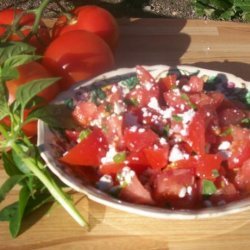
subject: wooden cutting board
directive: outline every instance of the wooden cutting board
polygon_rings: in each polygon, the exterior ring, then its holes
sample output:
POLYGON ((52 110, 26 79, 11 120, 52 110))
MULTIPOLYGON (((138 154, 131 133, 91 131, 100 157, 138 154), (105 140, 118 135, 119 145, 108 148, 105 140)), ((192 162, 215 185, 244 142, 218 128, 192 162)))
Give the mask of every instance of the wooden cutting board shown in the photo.
MULTIPOLYGON (((75 194, 74 198, 80 211, 84 214, 90 224, 90 231, 87 231, 76 224, 58 204, 45 208, 26 220, 21 235, 16 239, 11 239, 8 232, 8 225, 4 222, 0 222, 0 249, 14 250, 19 249, 31 250, 36 249, 126 249, 160 249, 164 250, 173 249, 188 249, 192 250, 209 249, 241 250, 250 249, 250 211, 208 220, 204 219, 193 221, 163 220, 142 217, 109 208, 91 201, 82 194, 75 194)), ((151 19, 120 20, 120 42, 116 54, 117 67, 132 67, 136 64, 152 65, 157 64, 189 64, 217 70, 230 72, 250 81, 250 25, 237 23, 205 21, 201 20, 151 19)), ((15 200, 17 196, 17 190, 14 190, 5 202, 0 205, 0 209, 8 203, 15 200)), ((3 169, 0 165, 0 185, 4 182, 5 176, 3 169)))

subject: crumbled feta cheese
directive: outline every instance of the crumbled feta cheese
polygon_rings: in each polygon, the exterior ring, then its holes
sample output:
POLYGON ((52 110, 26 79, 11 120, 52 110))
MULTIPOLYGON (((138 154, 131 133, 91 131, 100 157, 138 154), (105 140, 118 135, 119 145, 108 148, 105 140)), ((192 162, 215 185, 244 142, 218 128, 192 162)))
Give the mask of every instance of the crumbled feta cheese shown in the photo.
POLYGON ((165 138, 161 137, 160 140, 159 140, 161 145, 166 145, 167 144, 167 140, 165 138))
POLYGON ((239 159, 235 157, 233 158, 233 162, 237 164, 238 162, 239 164, 239 159))
POLYGON ((155 110, 159 110, 160 109, 158 101, 155 97, 151 97, 149 103, 148 102, 148 107, 149 107, 155 110))
POLYGON ((127 110, 126 109, 126 108, 124 104, 122 103, 114 102, 114 113, 118 115, 119 115, 127 110))
POLYGON ((119 90, 118 89, 116 85, 113 85, 111 89, 112 94, 113 93, 115 93, 119 90))
POLYGON ((191 91, 191 87, 188 85, 183 85, 182 88, 182 90, 186 92, 190 92, 191 91))
POLYGON ((187 190, 186 187, 182 187, 180 191, 178 196, 180 197, 178 198, 184 198, 186 195, 187 190))
POLYGON ((124 187, 124 186, 128 185, 132 182, 132 178, 135 176, 135 172, 128 167, 124 167, 117 175, 117 179, 119 182, 120 186, 124 187))
POLYGON ((169 155, 169 160, 170 162, 174 162, 179 160, 188 159, 189 157, 189 155, 185 153, 180 150, 178 145, 176 143, 172 148, 169 155))
POLYGON ((182 119, 182 123, 185 124, 189 123, 193 118, 195 114, 195 111, 192 109, 190 109, 185 112, 181 114, 178 114, 178 117, 179 115, 182 119))
POLYGON ((117 153, 117 152, 114 146, 113 145, 109 145, 109 149, 105 156, 102 158, 101 159, 101 163, 103 164, 113 162, 113 158, 117 153))
POLYGON ((230 142, 226 141, 224 141, 218 146, 218 150, 225 150, 229 149, 231 145, 230 142))
POLYGON ((129 131, 134 132, 138 131, 137 130, 137 126, 133 126, 131 127, 130 127, 129 131))
POLYGON ((172 112, 173 114, 174 109, 175 108, 171 107, 169 108, 168 108, 164 110, 161 111, 161 115, 163 116, 163 119, 167 119, 172 117, 172 112))
POLYGON ((149 82, 146 82, 144 85, 147 91, 148 90, 149 91, 153 86, 153 84, 149 82))
POLYGON ((138 131, 140 133, 142 133, 146 131, 144 128, 139 128, 138 131))

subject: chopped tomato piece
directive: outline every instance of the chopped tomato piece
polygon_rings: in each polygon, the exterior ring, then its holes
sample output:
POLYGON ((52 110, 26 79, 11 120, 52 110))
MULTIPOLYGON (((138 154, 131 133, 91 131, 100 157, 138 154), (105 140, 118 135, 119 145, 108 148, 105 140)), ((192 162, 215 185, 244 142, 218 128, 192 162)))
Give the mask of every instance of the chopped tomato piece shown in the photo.
POLYGON ((149 164, 153 169, 160 169, 166 166, 168 162, 169 148, 170 147, 166 146, 161 148, 160 147, 154 148, 146 148, 144 149, 144 153, 149 164))
POLYGON ((132 127, 130 128, 126 128, 124 131, 124 136, 125 144, 128 149, 133 152, 138 152, 144 148, 152 146, 153 144, 157 142, 158 138, 157 134, 156 134, 150 129, 141 128, 132 127))
POLYGON ((72 148, 63 156, 59 159, 62 162, 70 165, 91 166, 98 166, 100 163, 101 158, 105 156, 106 152, 107 152, 108 146, 107 140, 101 129, 97 128, 94 128, 92 132, 87 138, 83 140, 72 148))
POLYGON ((230 150, 231 150, 231 153, 229 159, 228 157, 228 162, 229 168, 236 168, 241 167, 244 162, 249 158, 250 154, 250 130, 245 128, 243 128, 236 126, 231 126, 231 131, 233 139, 230 150))
POLYGON ((205 117, 203 112, 197 111, 190 123, 188 129, 187 143, 188 143, 195 153, 199 154, 201 155, 205 153, 205 144, 206 146, 205 139, 205 117))
POLYGON ((98 110, 96 105, 92 102, 79 102, 74 109, 73 113, 72 114, 74 118, 75 118, 77 122, 83 126, 89 125, 89 122, 97 117, 98 113, 98 110))
POLYGON ((150 83, 153 84, 155 84, 155 81, 151 74, 143 67, 141 66, 136 66, 136 70, 137 76, 140 81, 140 82, 142 85, 150 83))
POLYGON ((219 121, 221 126, 236 125, 241 123, 241 122, 246 116, 245 112, 238 108, 226 108, 219 112, 218 117, 219 115, 219 121))
POLYGON ((201 92, 203 90, 204 82, 205 81, 201 80, 203 79, 197 76, 191 76, 189 80, 189 86, 191 87, 190 92, 201 92))
POLYGON ((165 92, 175 87, 176 85, 177 75, 169 75, 165 77, 160 79, 159 82, 160 89, 164 92, 165 92))
POLYGON ((221 167, 222 159, 219 155, 213 154, 206 154, 198 158, 198 161, 196 167, 196 175, 202 179, 214 180, 218 177, 220 168, 221 167))
POLYGON ((70 141, 77 142, 78 138, 79 138, 80 132, 79 131, 65 130, 65 134, 66 136, 70 141))
POLYGON ((147 190, 142 184, 136 175, 134 175, 131 182, 123 188, 122 189, 119 196, 120 196, 120 198, 126 201, 134 203, 141 204, 153 205, 154 203, 154 201, 151 195, 150 191, 147 190))
POLYGON ((99 173, 103 175, 107 174, 110 175, 116 175, 120 170, 121 172, 122 168, 126 165, 123 163, 108 163, 100 165, 99 169, 99 173))
POLYGON ((188 207, 193 206, 196 200, 196 192, 194 172, 194 168, 180 168, 176 169, 172 169, 159 173, 156 177, 154 183, 154 187, 155 199, 163 206, 169 205, 177 207, 181 207, 186 206, 188 207))
POLYGON ((236 181, 237 186, 239 189, 249 193, 250 191, 250 157, 249 159, 245 161, 237 174, 235 178, 235 183, 236 181))
POLYGON ((179 89, 172 89, 162 94, 164 95, 164 99, 167 105, 174 108, 179 111, 184 111, 190 109, 190 103, 186 94, 181 92, 179 89))

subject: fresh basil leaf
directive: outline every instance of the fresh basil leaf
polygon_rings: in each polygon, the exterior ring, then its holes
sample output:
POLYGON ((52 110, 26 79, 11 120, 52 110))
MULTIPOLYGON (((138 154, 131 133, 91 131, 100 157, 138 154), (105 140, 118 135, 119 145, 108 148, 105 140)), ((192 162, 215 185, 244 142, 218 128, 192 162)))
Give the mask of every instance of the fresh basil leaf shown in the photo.
POLYGON ((5 198, 8 193, 9 192, 13 189, 12 188, 22 180, 26 177, 23 175, 15 175, 10 177, 2 184, 2 186, 0 188, 0 202, 2 202, 5 198))
POLYGON ((17 55, 11 56, 9 59, 8 57, 4 63, 4 64, 3 68, 12 69, 10 68, 15 68, 26 63, 40 59, 41 59, 41 56, 36 55, 22 54, 21 55, 17 55))
POLYGON ((177 115, 173 115, 172 118, 173 120, 177 122, 181 122, 183 119, 183 118, 177 115))
POLYGON ((210 195, 214 194, 217 190, 217 189, 214 183, 211 181, 204 179, 202 182, 202 194, 205 195, 210 195))
POLYGON ((2 156, 3 166, 5 170, 5 171, 9 176, 20 175, 23 173, 16 167, 15 162, 14 162, 11 154, 12 154, 11 152, 5 153, 7 152, 2 152, 2 156))
POLYGON ((42 120, 52 127, 68 129, 73 129, 77 127, 78 127, 78 125, 74 120, 72 117, 72 110, 63 104, 56 105, 54 104, 50 104, 35 110, 29 114, 29 115, 26 121, 28 122, 35 119, 40 119, 42 120))
POLYGON ((59 78, 45 78, 43 79, 39 79, 33 80, 25 84, 20 86, 17 90, 16 95, 16 101, 21 104, 23 108, 26 107, 27 104, 39 93, 56 82, 59 78))
POLYGON ((18 202, 15 202, 7 206, 0 211, 0 221, 9 221, 14 217, 18 210, 18 202))
POLYGON ((54 199, 49 192, 45 189, 46 190, 40 190, 35 192, 29 199, 27 203, 25 211, 25 215, 27 215, 33 212, 38 209, 42 206, 47 203, 53 202, 54 200, 54 199))
POLYGON ((35 52, 35 48, 32 46, 26 43, 20 42, 7 42, 5 43, 0 43, 0 65, 4 64, 5 61, 13 56, 24 54, 31 54, 35 52))
POLYGON ((135 86, 139 84, 139 81, 137 77, 135 76, 132 77, 127 79, 120 82, 119 85, 125 86, 126 87, 130 90, 132 90, 135 86))
POLYGON ((30 193, 27 187, 25 186, 23 186, 19 193, 18 210, 10 220, 9 226, 10 232, 13 238, 15 238, 18 234, 20 230, 21 226, 21 224, 27 203, 30 197, 30 193))

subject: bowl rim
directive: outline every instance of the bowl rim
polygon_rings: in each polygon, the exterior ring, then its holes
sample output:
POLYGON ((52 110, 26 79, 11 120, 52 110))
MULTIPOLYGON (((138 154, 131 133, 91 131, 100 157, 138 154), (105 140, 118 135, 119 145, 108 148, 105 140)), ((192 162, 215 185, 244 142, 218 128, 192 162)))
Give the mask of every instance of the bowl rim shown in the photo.
MULTIPOLYGON (((186 209, 176 210, 171 210, 147 205, 143 205, 131 203, 114 198, 106 193, 90 185, 83 185, 78 178, 68 174, 58 165, 51 154, 51 151, 45 139, 46 132, 52 133, 48 127, 43 121, 39 120, 38 123, 38 128, 37 145, 40 151, 42 157, 46 163, 47 167, 63 182, 68 186, 73 189, 88 196, 89 199, 103 205, 117 209, 122 211, 153 218, 164 219, 174 219, 183 220, 212 218, 241 212, 250 209, 250 198, 248 198, 215 207, 204 208, 197 210, 186 209)), ((99 82, 107 81, 116 76, 124 76, 135 73, 135 67, 130 68, 119 68, 105 73, 86 81, 79 81, 67 90, 61 93, 54 99, 53 104, 62 101, 66 98, 70 97, 76 91, 84 85, 84 87, 99 82)), ((158 77, 162 73, 167 71, 172 68, 176 68, 184 71, 193 72, 199 72, 208 76, 221 74, 226 76, 231 81, 237 83, 243 83, 250 87, 250 83, 230 73, 197 67, 196 66, 180 65, 173 66, 163 65, 158 65, 149 66, 141 65, 158 77)))

